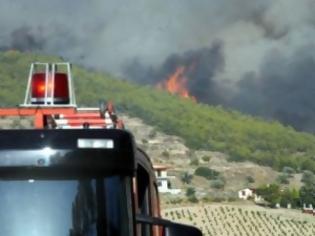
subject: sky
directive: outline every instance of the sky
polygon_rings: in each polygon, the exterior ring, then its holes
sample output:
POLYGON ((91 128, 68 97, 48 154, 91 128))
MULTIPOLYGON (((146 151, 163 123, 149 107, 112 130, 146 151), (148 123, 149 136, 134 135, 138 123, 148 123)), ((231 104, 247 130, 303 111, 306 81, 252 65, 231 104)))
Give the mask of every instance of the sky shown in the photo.
POLYGON ((71 62, 111 73, 117 76, 145 84, 154 84, 164 79, 178 65, 196 63, 196 69, 190 76, 189 88, 199 101, 215 105, 222 105, 251 114, 279 120, 300 130, 315 132, 315 104, 314 100, 315 78, 313 71, 315 67, 315 0, 186 0, 89 0, 56 0, 52 1, 38 0, 0 0, 0 50, 14 49, 47 53, 60 56, 71 62))

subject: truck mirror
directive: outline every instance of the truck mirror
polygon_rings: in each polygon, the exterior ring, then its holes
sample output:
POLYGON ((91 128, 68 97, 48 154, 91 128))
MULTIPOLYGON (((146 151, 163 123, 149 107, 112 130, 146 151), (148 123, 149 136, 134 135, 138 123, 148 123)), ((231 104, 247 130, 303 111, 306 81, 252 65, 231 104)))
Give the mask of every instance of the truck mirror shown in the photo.
POLYGON ((161 226, 163 229, 163 236, 202 236, 202 232, 197 228, 192 226, 181 224, 175 223, 165 219, 159 218, 143 215, 137 215, 136 218, 136 222, 140 224, 147 224, 155 226, 161 226))
POLYGON ((172 223, 171 225, 164 226, 164 231, 163 235, 166 236, 202 236, 202 232, 198 229, 194 227, 187 225, 180 224, 176 223, 172 223))

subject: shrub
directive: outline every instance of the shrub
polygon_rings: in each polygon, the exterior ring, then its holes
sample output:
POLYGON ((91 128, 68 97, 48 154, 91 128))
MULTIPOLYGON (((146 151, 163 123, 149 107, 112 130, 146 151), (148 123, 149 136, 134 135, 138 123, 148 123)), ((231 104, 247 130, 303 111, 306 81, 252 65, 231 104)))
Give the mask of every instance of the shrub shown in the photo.
POLYGON ((286 174, 291 175, 295 173, 295 171, 292 167, 284 166, 282 170, 282 172, 286 174))
POLYGON ((189 174, 188 172, 184 172, 181 176, 181 181, 185 184, 190 184, 193 178, 193 175, 189 174))
POLYGON ((194 165, 197 166, 199 165, 199 160, 196 158, 195 158, 191 160, 190 165, 194 165))
POLYGON ((223 189, 225 185, 225 181, 222 179, 215 179, 217 180, 213 180, 211 183, 211 187, 217 189, 223 189))
POLYGON ((281 174, 277 177, 277 181, 281 184, 289 184, 289 179, 288 181, 289 176, 286 174, 281 174))
POLYGON ((195 194, 195 189, 193 187, 189 187, 188 189, 187 187, 186 194, 187 198, 188 197, 196 195, 195 194))
POLYGON ((254 183, 255 181, 255 179, 251 176, 246 176, 246 181, 247 179, 248 183, 254 183))
POLYGON ((211 198, 210 198, 207 196, 206 196, 202 198, 202 201, 206 203, 207 203, 211 202, 211 198))
POLYGON ((176 199, 171 199, 170 202, 172 204, 178 204, 182 203, 183 199, 179 198, 174 198, 176 199))
POLYGON ((204 162, 209 162, 211 158, 209 157, 211 156, 203 156, 202 159, 204 162))
POLYGON ((222 197, 216 196, 218 197, 214 197, 213 200, 213 202, 222 202, 226 200, 222 197))
POLYGON ((218 175, 219 177, 219 172, 214 170, 207 167, 198 167, 195 171, 195 175, 203 177, 207 179, 212 180, 217 179, 218 175))
POLYGON ((167 157, 168 159, 169 155, 169 152, 167 151, 163 151, 162 154, 163 157, 167 157))
POLYGON ((190 196, 188 197, 188 201, 192 203, 198 203, 199 201, 195 195, 190 196))
POLYGON ((148 136, 150 139, 154 138, 155 137, 157 133, 155 129, 151 130, 148 136))
POLYGON ((227 198, 227 201, 232 202, 236 201, 237 199, 238 201, 238 198, 234 196, 231 196, 227 198))
POLYGON ((301 181, 305 183, 311 183, 315 182, 314 179, 315 181, 315 177, 312 171, 305 170, 303 173, 303 175, 301 181))

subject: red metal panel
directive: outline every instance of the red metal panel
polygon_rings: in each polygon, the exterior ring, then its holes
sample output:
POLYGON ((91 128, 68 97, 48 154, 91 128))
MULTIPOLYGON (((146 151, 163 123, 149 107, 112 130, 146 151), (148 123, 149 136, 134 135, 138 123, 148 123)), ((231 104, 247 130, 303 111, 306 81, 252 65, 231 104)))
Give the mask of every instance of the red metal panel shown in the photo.
POLYGON ((13 116, 33 116, 34 118, 34 128, 39 129, 44 128, 44 116, 47 115, 54 115, 62 113, 65 114, 73 114, 77 113, 75 108, 59 107, 52 107, 48 108, 40 107, 30 107, 26 108, 21 107, 23 108, 0 108, 0 117, 13 116))
POLYGON ((45 115, 64 114, 74 114, 76 113, 76 109, 71 107, 51 107, 47 108, 43 107, 22 107, 20 108, 0 108, 0 116, 34 116, 38 113, 44 114, 45 115))

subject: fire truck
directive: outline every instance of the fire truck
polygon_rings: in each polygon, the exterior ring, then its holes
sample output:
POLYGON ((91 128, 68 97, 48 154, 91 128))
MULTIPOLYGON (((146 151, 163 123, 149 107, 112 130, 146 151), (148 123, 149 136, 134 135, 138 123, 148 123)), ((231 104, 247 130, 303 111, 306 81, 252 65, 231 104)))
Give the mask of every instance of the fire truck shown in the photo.
POLYGON ((96 108, 79 108, 76 104, 71 71, 71 65, 67 63, 33 63, 30 69, 24 102, 20 106, 9 108, 0 108, 0 120, 2 124, 14 119, 20 121, 16 129, 0 129, 0 235, 13 236, 156 236, 197 236, 202 235, 200 230, 192 226, 175 223, 161 218, 157 183, 151 161, 147 154, 137 147, 132 134, 125 129, 123 123, 117 116, 111 101, 105 106, 103 102, 96 108))

